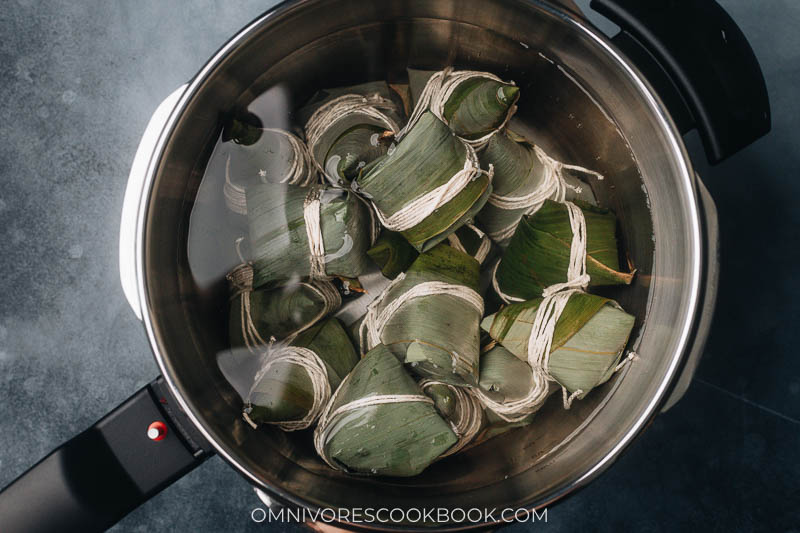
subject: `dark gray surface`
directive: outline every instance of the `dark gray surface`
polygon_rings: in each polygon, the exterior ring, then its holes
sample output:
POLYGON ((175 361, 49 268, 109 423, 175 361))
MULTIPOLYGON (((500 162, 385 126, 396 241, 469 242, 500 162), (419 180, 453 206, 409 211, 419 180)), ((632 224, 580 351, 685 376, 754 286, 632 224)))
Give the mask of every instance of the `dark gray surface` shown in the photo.
MULTIPOLYGON (((118 280, 117 247, 119 215, 129 166, 146 121, 161 99, 190 77, 225 39, 274 2, 243 1, 42 3, 5 0, 0 11, 0 292, 0 484, 5 485, 55 446, 86 427, 157 374, 143 331, 124 299, 118 280)), ((800 170, 797 91, 800 86, 800 2, 723 0, 723 4, 749 37, 763 66, 773 106, 774 133, 720 166, 708 169, 699 155, 697 137, 688 139, 699 168, 719 206, 723 251, 720 306, 705 359, 685 400, 651 427, 609 472, 584 490, 549 510, 547 530, 672 531, 682 526, 690 529, 788 531, 800 525, 800 361, 797 352, 800 282, 797 277, 800 170)), ((248 513, 258 503, 248 485, 216 457, 123 520, 114 531, 227 531, 277 529, 251 523, 248 513)))

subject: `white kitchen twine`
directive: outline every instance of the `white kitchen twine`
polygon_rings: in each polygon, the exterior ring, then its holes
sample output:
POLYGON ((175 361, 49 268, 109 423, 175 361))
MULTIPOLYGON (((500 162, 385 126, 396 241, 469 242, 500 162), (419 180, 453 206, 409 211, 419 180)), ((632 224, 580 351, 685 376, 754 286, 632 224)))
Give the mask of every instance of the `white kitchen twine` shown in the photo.
MULTIPOLYGON (((310 185, 314 180, 316 176, 309 153, 305 145, 296 135, 284 130, 272 128, 266 128, 262 131, 277 133, 286 136, 292 148, 292 159, 286 174, 278 183, 284 183, 304 187, 310 185)), ((230 165, 231 155, 227 156, 225 168, 225 182, 223 186, 223 195, 226 206, 235 213, 243 215, 247 214, 245 187, 233 183, 230 174, 230 165)), ((261 182, 269 182, 265 178, 261 182)))
MULTIPOLYGON (((398 312, 401 307, 413 299, 426 296, 447 295, 462 299, 470 305, 482 316, 484 308, 483 298, 474 290, 465 286, 436 281, 426 282, 415 285, 395 298, 379 312, 378 309, 388 293, 398 284, 405 279, 405 273, 400 273, 368 307, 359 331, 361 356, 381 342, 382 333, 390 319, 398 312)), ((460 364, 470 369, 471 362, 453 350, 450 354, 453 359, 453 368, 460 364)))
POLYGON ((455 418, 448 421, 458 440, 453 446, 439 457, 442 458, 454 454, 462 449, 474 439, 481 429, 484 417, 483 410, 483 405, 471 388, 459 387, 432 379, 424 379, 419 382, 420 389, 424 392, 433 385, 444 385, 455 395, 455 418))
MULTIPOLYGON (((252 265, 243 262, 235 268, 226 276, 232 287, 232 298, 241 296, 240 304, 241 330, 246 349, 252 353, 260 353, 259 347, 263 347, 268 344, 260 334, 252 319, 250 297, 253 291, 253 278, 254 274, 252 265)), ((327 280, 309 280, 311 281, 298 283, 315 293, 320 299, 323 305, 318 314, 307 323, 288 335, 287 342, 314 325, 328 314, 341 306, 341 295, 332 283, 327 280)))
POLYGON ((312 115, 306 123, 305 130, 309 153, 312 161, 321 174, 327 175, 324 166, 324 161, 318 161, 314 153, 314 149, 324 133, 338 121, 354 113, 366 116, 376 120, 393 133, 398 131, 399 127, 395 121, 383 111, 397 111, 395 103, 377 94, 366 96, 354 94, 348 94, 333 99, 319 107, 312 115))
MULTIPOLYGON (((473 257, 480 263, 482 264, 488 255, 491 248, 491 241, 486 236, 484 232, 469 222, 465 226, 477 234, 481 241, 478 249, 473 257)), ((454 232, 448 236, 448 241, 451 247, 468 255, 470 255, 464 247, 458 235, 454 232)))
POLYGON ((267 344, 258 331, 252 319, 250 298, 253 288, 253 267, 249 264, 243 263, 232 270, 226 277, 230 283, 232 288, 232 299, 240 296, 241 332, 246 348, 252 353, 256 353, 256 346, 264 346, 267 344))
MULTIPOLYGON (((572 237, 566 282, 554 284, 544 289, 542 293, 543 298, 537 310, 528 341, 528 355, 527 360, 532 370, 532 387, 526 396, 518 400, 507 402, 496 402, 478 389, 476 392, 484 404, 501 418, 509 422, 517 422, 536 411, 542 403, 546 400, 550 381, 554 381, 548 370, 550 353, 555 327, 569 299, 574 293, 583 291, 588 285, 590 278, 586 271, 586 230, 585 219, 581 210, 571 202, 563 202, 568 211, 572 237)), ((523 301, 523 299, 507 295, 500 290, 496 276, 499 260, 493 269, 492 282, 496 292, 506 303, 523 301)), ((569 409, 574 399, 585 392, 579 389, 570 394, 562 385, 562 400, 565 409, 569 409)))
POLYGON ((468 144, 464 144, 466 151, 465 163, 462 169, 454 174, 447 182, 439 186, 406 204, 390 216, 384 215, 376 205, 375 211, 383 226, 391 230, 400 232, 412 228, 424 220, 437 209, 446 204, 462 191, 468 184, 479 176, 485 173, 492 180, 494 172, 493 165, 489 165, 489 170, 485 171, 480 168, 480 163, 473 147, 468 144))
MULTIPOLYGON (((444 106, 460 84, 472 78, 484 78, 504 84, 514 85, 514 81, 506 82, 496 76, 487 72, 464 70, 454 70, 449 67, 435 73, 429 78, 420 95, 413 111, 406 125, 397 133, 396 138, 400 139, 408 133, 428 109, 444 123, 448 123, 444 116, 444 106)), ((517 105, 512 105, 509 110, 502 124, 491 132, 477 139, 461 139, 472 147, 476 150, 479 150, 486 146, 493 135, 504 127, 517 110, 517 105)))
POLYGON ((320 200, 321 194, 320 190, 316 187, 312 187, 309 191, 304 201, 304 208, 303 213, 310 254, 309 257, 310 267, 310 271, 309 275, 311 279, 326 279, 325 264, 325 252, 320 219, 320 212, 321 204, 320 200))
MULTIPOLYGON (((531 330, 528 343, 527 361, 532 370, 532 386, 526 396, 517 400, 505 402, 498 402, 489 397, 480 388, 476 388, 475 392, 485 406, 493 411, 502 419, 508 422, 518 422, 537 410, 548 397, 549 381, 555 381, 548 371, 549 360, 555 326, 569 299, 575 293, 580 291, 576 289, 569 289, 551 294, 543 299, 537 310, 531 330)), ((573 400, 584 392, 579 389, 571 394, 562 386, 563 402, 565 409, 569 409, 573 400)))
POLYGON ((319 456, 331 467, 342 471, 342 467, 333 461, 328 454, 325 448, 330 433, 333 428, 332 422, 338 417, 350 411, 377 405, 401 403, 425 403, 433 405, 433 400, 427 396, 420 394, 374 395, 361 398, 340 406, 332 411, 334 405, 340 392, 345 389, 346 383, 353 374, 351 371, 343 380, 328 402, 319 418, 318 424, 314 432, 314 445, 319 456))
MULTIPOLYGON (((301 420, 286 421, 271 423, 278 426, 285 431, 293 431, 306 429, 318 419, 330 398, 331 390, 326 365, 315 352, 307 348, 292 346, 284 346, 270 351, 266 364, 255 374, 253 389, 262 380, 273 366, 280 363, 292 364, 303 368, 307 373, 312 384, 313 396, 312 406, 301 420)), ((247 415, 253 407, 250 400, 253 390, 252 388, 247 401, 248 405, 243 412, 243 418, 255 429, 258 425, 247 415)))
MULTIPOLYGON (((583 290, 588 286, 590 278, 586 270, 586 249, 587 243, 585 218, 580 208, 568 201, 563 203, 568 211, 570 226, 573 234, 571 243, 569 264, 567 272, 567 282, 558 283, 544 289, 542 294, 545 298, 561 290, 575 288, 583 290)), ((500 288, 497 279, 497 270, 502 260, 498 260, 492 271, 492 285, 495 291, 505 303, 521 302, 525 299, 505 294, 500 288)))
MULTIPOLYGON (((547 154, 537 145, 533 145, 534 153, 543 166, 543 178, 538 188, 527 194, 520 196, 507 196, 491 193, 488 199, 488 203, 500 209, 507 210, 525 209, 520 215, 531 215, 540 209, 546 199, 550 199, 561 203, 565 202, 566 189, 572 187, 566 183, 563 173, 565 169, 595 176, 599 180, 603 180, 604 176, 597 172, 580 166, 563 163, 554 159, 547 154)), ((517 221, 504 228, 490 233, 490 237, 497 242, 502 242, 512 237, 520 220, 517 221)))

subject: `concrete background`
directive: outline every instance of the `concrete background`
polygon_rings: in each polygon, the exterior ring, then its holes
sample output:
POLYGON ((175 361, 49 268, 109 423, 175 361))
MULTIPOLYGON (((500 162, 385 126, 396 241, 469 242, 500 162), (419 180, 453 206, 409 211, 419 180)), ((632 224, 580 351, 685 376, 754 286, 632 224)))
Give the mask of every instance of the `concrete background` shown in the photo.
MULTIPOLYGON (((158 374, 142 329, 126 304, 118 280, 117 247, 119 215, 129 166, 149 115, 166 95, 187 80, 228 37, 274 2, 246 0, 36 2, 32 0, 5 0, 0 9, 0 440, 0 487, 6 484, 57 445, 83 429, 158 374)), ((718 313, 705 358, 687 396, 674 410, 659 418, 612 469, 586 489, 550 510, 547 530, 668 531, 684 528, 730 531, 789 531, 800 526, 800 360, 797 356, 800 283, 797 276, 800 169, 797 90, 800 85, 800 1, 719 0, 750 38, 766 76, 773 108, 773 133, 718 167, 706 168, 694 135, 687 142, 719 207, 724 263, 718 313)), ((257 502, 248 484, 216 457, 125 518, 113 531, 237 531, 298 528, 254 525, 248 515, 257 502)))

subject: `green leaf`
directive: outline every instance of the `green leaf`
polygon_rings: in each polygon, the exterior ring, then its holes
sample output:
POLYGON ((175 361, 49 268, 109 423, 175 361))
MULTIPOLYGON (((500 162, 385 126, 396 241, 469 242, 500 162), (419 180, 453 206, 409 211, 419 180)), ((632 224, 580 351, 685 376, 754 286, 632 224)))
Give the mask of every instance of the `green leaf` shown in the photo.
MULTIPOLYGON (((361 407, 334 417, 328 425, 327 439, 321 444, 331 460, 349 472, 389 476, 412 476, 421 472, 457 441, 448 423, 438 415, 433 405, 419 401, 391 403, 361 407)), ((384 346, 378 345, 359 362, 337 392, 330 406, 331 413, 340 407, 356 400, 376 395, 421 395, 419 388, 397 360, 384 346)))
POLYGON ((480 378, 479 385, 485 392, 495 395, 491 398, 499 402, 507 402, 521 399, 529 392, 532 386, 532 371, 529 365, 502 346, 498 344, 481 355, 480 360, 480 378))
MULTIPOLYGON (((401 360, 409 364, 416 374, 456 385, 477 385, 479 357, 479 331, 480 313, 466 301, 453 295, 443 294, 416 297, 408 301, 389 319, 380 340, 401 360), (454 365, 454 354, 457 354, 467 362, 454 365)), ((388 291, 378 309, 382 309, 413 287, 424 282, 438 281, 468 287, 477 292, 479 280, 479 265, 473 258, 446 245, 440 245, 420 255, 406 273, 406 277, 388 291)))
MULTIPOLYGON (((508 197, 522 197, 532 193, 541 186, 545 176, 545 168, 535 153, 532 145, 510 132, 502 131, 492 137, 480 156, 482 167, 488 168, 490 164, 494 166, 493 194, 508 197)), ((503 209, 488 202, 477 215, 477 219, 489 235, 495 236, 518 223, 528 208, 503 209)), ((494 239, 502 246, 508 245, 508 238, 502 239, 498 237, 494 239)))
MULTIPOLYGON (((445 125, 429 112, 423 115, 418 122, 387 156, 366 167, 357 180, 360 189, 387 218, 399 211, 410 202, 421 197, 447 182, 457 173, 463 169, 467 155, 467 148, 445 125)), ((453 198, 416 225, 402 232, 403 236, 420 252, 431 248, 465 223, 482 207, 491 191, 489 176, 482 175, 470 182, 453 198)))
MULTIPOLYGON (((336 185, 348 185, 363 166, 386 153, 390 143, 381 140, 388 127, 383 121, 359 111, 354 110, 345 117, 330 125, 311 149, 313 158, 324 168, 326 176, 336 185)), ((319 107, 337 97, 352 94, 364 96, 378 95, 392 102, 393 108, 379 110, 399 126, 403 123, 403 105, 400 96, 383 81, 377 81, 363 84, 319 91, 298 113, 304 125, 319 107)))
POLYGON ((382 274, 388 278, 393 279, 406 270, 412 264, 419 254, 414 247, 409 244, 399 233, 384 229, 375 243, 367 252, 369 256, 381 270, 382 274))
MULTIPOLYGON (((311 381, 306 370, 301 366, 288 362, 278 362, 257 382, 253 384, 248 400, 251 408, 248 414, 249 418, 257 423, 274 423, 301 420, 312 407, 314 397, 311 381)), ((325 363, 331 390, 335 390, 344 378, 354 367, 359 359, 342 325, 334 318, 330 318, 302 332, 289 345, 307 348, 315 353, 325 363)))
POLYGON ((460 137, 471 139, 482 137, 498 128, 505 120, 510 108, 515 104, 519 97, 519 88, 513 85, 505 84, 486 78, 472 78, 460 84, 455 90, 445 104, 443 114, 452 130, 460 137))
MULTIPOLYGON (((304 215, 304 205, 309 189, 285 185, 259 184, 246 189, 247 208, 254 273, 254 287, 258 288, 265 285, 308 276, 310 272, 310 252, 304 215)), ((326 256, 325 267, 327 275, 356 278, 369 266, 366 251, 370 246, 370 232, 371 216, 366 205, 352 193, 337 189, 323 188, 321 197, 320 222, 326 256)))
MULTIPOLYGON (((616 302, 599 296, 580 292, 572 294, 555 327, 548 368, 552 376, 570 392, 582 390, 581 398, 592 389, 608 379, 618 363, 628 341, 635 318, 622 310, 616 302)), ((512 304, 485 318, 481 326, 490 336, 522 361, 527 361, 530 332, 542 298, 538 298, 524 302, 512 304)))
MULTIPOLYGON (((509 111, 519 98, 519 88, 513 85, 505 84, 486 78, 477 77, 466 80, 459 85, 445 103, 443 115, 456 135, 468 139, 478 138, 495 130, 504 122, 509 111)), ((436 72, 407 68, 411 94, 415 106, 428 80, 436 72)))
MULTIPOLYGON (((379 80, 353 85, 324 89, 316 92, 303 107, 297 111, 297 116, 300 123, 305 124, 308 120, 318 108, 333 99, 342 96, 350 94, 355 94, 365 96, 377 95, 381 97, 392 101, 396 106, 399 111, 403 109, 402 99, 385 81, 379 80)), ((394 118, 401 120, 402 116, 396 115, 394 118)))
MULTIPOLYGON (((249 292, 249 318, 260 336, 267 342, 272 335, 277 339, 284 339, 310 324, 322 313, 328 314, 337 310, 333 308, 326 309, 326 302, 317 291, 304 283, 293 283, 270 290, 257 290, 249 292)), ((244 294, 238 294, 231 301, 229 319, 229 326, 231 346, 235 348, 245 346, 243 331, 243 326, 248 318, 243 306, 244 294)))
POLYGON ((478 396, 469 387, 461 387, 431 380, 425 380, 418 382, 422 392, 432 399, 437 412, 450 423, 451 428, 458 438, 458 442, 443 455, 447 456, 457 453, 466 446, 470 444, 483 427, 485 419, 483 406, 478 396))
MULTIPOLYGON (((518 226, 501 261, 496 274, 498 284, 503 293, 520 298, 528 299, 540 296, 543 289, 551 285, 567 281, 572 235, 567 206, 547 199, 539 211, 532 215, 523 217, 518 226)), ((586 221, 587 235, 587 272, 591 278, 589 286, 629 284, 634 274, 619 272, 618 251, 616 237, 616 218, 610 211, 581 203, 576 203, 583 213, 586 221)))
MULTIPOLYGON (((359 121, 356 125, 341 133, 330 146, 323 158, 318 159, 325 162, 325 169, 327 174, 338 179, 337 184, 347 184, 358 175, 360 169, 370 162, 386 154, 389 144, 382 141, 382 137, 386 132, 385 126, 368 124, 363 117, 353 117, 354 121, 359 121)), ((317 150, 321 152, 327 143, 323 141, 317 145, 317 150)), ((323 135, 323 140, 328 134, 323 135)))

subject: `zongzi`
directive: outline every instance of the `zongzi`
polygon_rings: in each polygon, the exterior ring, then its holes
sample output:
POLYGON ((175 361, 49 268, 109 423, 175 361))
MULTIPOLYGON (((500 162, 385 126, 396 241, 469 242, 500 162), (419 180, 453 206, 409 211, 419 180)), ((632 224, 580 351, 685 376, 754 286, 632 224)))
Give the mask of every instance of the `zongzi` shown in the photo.
POLYGON ((477 396, 468 387, 460 387, 434 380, 424 379, 419 382, 420 389, 433 400, 438 413, 449 422, 452 430, 458 439, 457 443, 444 453, 441 457, 449 456, 459 451, 469 444, 481 430, 484 420, 483 406, 477 396))
POLYGON ((284 183, 301 186, 307 186, 314 182, 317 176, 304 142, 291 132, 274 128, 259 128, 234 118, 227 126, 223 137, 231 141, 222 144, 226 147, 224 194, 225 204, 233 212, 244 215, 248 212, 246 208, 245 189, 250 185, 260 183, 284 183))
POLYGON ((418 474, 455 444, 458 440, 447 422, 438 415, 431 399, 422 392, 394 355, 382 345, 378 345, 362 358, 332 396, 320 419, 314 434, 315 447, 320 456, 333 468, 350 472, 391 476, 412 476, 418 474))
POLYGON ((386 153, 402 121, 402 104, 398 95, 384 82, 372 82, 356 86, 325 91, 315 96, 309 104, 300 111, 301 116, 308 116, 305 127, 309 150, 314 164, 330 183, 337 186, 347 186, 365 165, 386 153))
POLYGON ((424 113, 415 126, 393 150, 364 168, 356 181, 356 189, 370 199, 383 226, 390 230, 400 232, 419 251, 430 249, 473 217, 483 205, 491 192, 491 168, 488 172, 481 169, 474 149, 453 136, 447 126, 430 113, 424 113))
POLYGON ((520 136, 510 131, 504 131, 492 137, 480 157, 483 166, 494 166, 493 190, 486 204, 476 217, 492 239, 501 246, 506 246, 522 216, 535 213, 548 198, 562 203, 566 199, 574 199, 579 196, 591 200, 593 196, 588 186, 582 186, 571 182, 577 181, 564 175, 564 169, 570 169, 604 178, 595 172, 572 165, 566 165, 551 158, 539 147, 528 142, 520 136))
POLYGON ((310 327, 326 316, 339 308, 341 304, 341 295, 329 280, 309 280, 290 284, 270 290, 266 289, 253 290, 253 267, 248 264, 241 264, 226 276, 231 285, 232 293, 229 320, 229 329, 230 341, 233 348, 246 347, 253 352, 269 342, 270 337, 281 339, 293 336, 310 327))
POLYGON ((369 260, 365 253, 376 234, 370 207, 352 192, 318 186, 303 188, 285 185, 260 184, 247 188, 248 221, 254 272, 253 287, 258 288, 272 282, 279 282, 309 276, 314 279, 336 276, 355 279, 367 268, 369 260))
POLYGON ((438 72, 428 72, 409 69, 409 80, 415 107, 406 127, 398 134, 400 138, 414 126, 423 113, 429 110, 451 128, 454 133, 477 149, 482 148, 489 139, 506 124, 516 110, 516 103, 519 97, 519 89, 511 82, 506 82, 491 73, 448 68, 438 72), (426 79, 425 84, 420 88, 422 79, 426 79))
MULTIPOLYGON (((567 290, 543 299, 539 298, 512 304, 485 318, 481 326, 495 340, 522 361, 527 361, 533 371, 534 387, 539 387, 542 394, 531 404, 520 410, 520 415, 532 412, 547 396, 546 382, 553 380, 563 388, 565 407, 575 398, 581 399, 593 388, 605 382, 617 368, 634 324, 634 317, 628 314, 614 301, 577 290, 567 290)), ((524 403, 519 398, 509 403, 524 403)))
POLYGON ((532 386, 532 370, 525 360, 517 357, 500 344, 496 344, 482 353, 480 359, 480 376, 479 385, 481 390, 486 394, 501 402, 518 400, 526 395, 532 386))
POLYGON ((483 298, 478 294, 479 266, 475 259, 449 246, 443 244, 419 255, 406 273, 399 275, 369 307, 361 326, 361 353, 365 352, 378 344, 383 344, 402 361, 410 365, 413 371, 421 376, 457 385, 477 385, 479 362, 479 323, 483 313, 483 298))
POLYGON ((248 395, 244 412, 245 419, 254 427, 261 423, 275 424, 287 431, 305 429, 315 422, 329 401, 331 394, 358 362, 358 357, 345 331, 336 318, 330 318, 298 334, 289 344, 277 343, 266 348, 263 365, 255 376, 253 385, 248 395))
POLYGON ((634 274, 620 272, 616 234, 616 217, 610 211, 582 203, 559 203, 546 199, 540 209, 532 215, 522 217, 501 261, 495 267, 493 282, 496 292, 506 301, 520 301, 541 296, 545 289, 553 291, 561 288, 629 284, 634 274))

